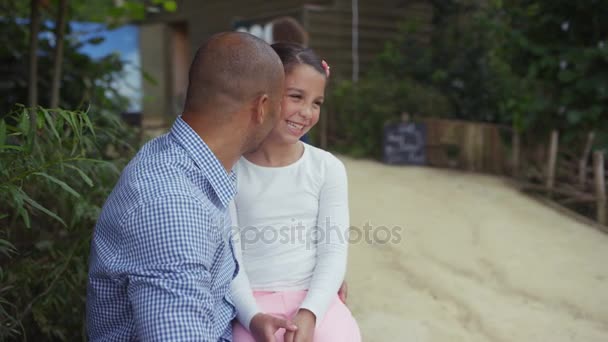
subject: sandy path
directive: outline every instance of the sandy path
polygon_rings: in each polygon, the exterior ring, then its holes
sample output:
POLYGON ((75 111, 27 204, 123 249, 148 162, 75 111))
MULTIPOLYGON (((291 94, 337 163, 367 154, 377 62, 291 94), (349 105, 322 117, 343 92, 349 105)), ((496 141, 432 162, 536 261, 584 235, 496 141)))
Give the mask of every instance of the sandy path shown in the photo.
POLYGON ((350 188, 351 222, 362 231, 366 222, 371 222, 381 243, 355 243, 351 245, 347 278, 349 282, 349 304, 362 329, 364 341, 456 342, 461 341, 608 341, 608 236, 590 227, 572 220, 510 188, 500 178, 426 168, 392 167, 373 162, 342 158, 348 169, 350 188), (400 242, 382 243, 388 237, 380 225, 402 227, 400 242))

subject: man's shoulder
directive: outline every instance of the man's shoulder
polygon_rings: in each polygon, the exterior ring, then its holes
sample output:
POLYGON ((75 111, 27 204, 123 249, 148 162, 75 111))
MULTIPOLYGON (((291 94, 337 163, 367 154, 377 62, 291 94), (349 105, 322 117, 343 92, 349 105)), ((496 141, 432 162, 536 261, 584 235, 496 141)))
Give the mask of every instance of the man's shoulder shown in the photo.
POLYGON ((133 172, 139 174, 157 174, 161 176, 165 174, 186 174, 188 170, 194 167, 194 162, 188 153, 167 134, 154 139, 144 145, 133 159, 125 170, 127 172, 133 172))
POLYGON ((171 189, 184 187, 188 187, 191 182, 190 176, 196 167, 195 163, 185 150, 171 140, 169 136, 163 136, 149 142, 140 150, 136 156, 123 171, 123 176, 128 179, 129 183, 141 185, 146 185, 146 188, 171 189))
POLYGON ((151 201, 156 201, 163 198, 179 196, 191 198, 205 204, 210 201, 199 191, 201 183, 205 176, 202 170, 196 171, 196 167, 193 161, 184 150, 167 141, 168 137, 164 136, 155 139, 145 145, 124 169, 112 193, 108 199, 108 203, 119 206, 121 211, 128 211, 151 201))

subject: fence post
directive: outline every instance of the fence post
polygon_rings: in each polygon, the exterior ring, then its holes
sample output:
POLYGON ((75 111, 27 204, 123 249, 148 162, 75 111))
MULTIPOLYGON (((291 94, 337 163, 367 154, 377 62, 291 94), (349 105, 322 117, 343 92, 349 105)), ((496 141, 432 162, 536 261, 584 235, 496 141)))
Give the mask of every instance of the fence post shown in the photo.
POLYGON ((579 162, 579 187, 583 190, 585 189, 587 182, 587 166, 593 143, 595 136, 595 132, 590 132, 587 137, 587 139, 581 160, 579 162))
POLYGON ((556 166, 558 150, 559 134, 557 130, 553 130, 551 134, 547 172, 546 186, 548 190, 548 193, 550 197, 553 195, 553 191, 555 184, 555 180, 556 166))
POLYGON ((517 179, 519 178, 521 165, 520 166, 521 146, 521 135, 519 131, 515 129, 513 129, 512 144, 512 149, 513 156, 512 154, 513 162, 513 177, 517 179))
POLYGON ((605 225, 608 223, 607 216, 607 203, 606 192, 605 171, 604 151, 596 151, 593 155, 594 178, 595 180, 595 195, 597 203, 597 219, 599 223, 605 225))

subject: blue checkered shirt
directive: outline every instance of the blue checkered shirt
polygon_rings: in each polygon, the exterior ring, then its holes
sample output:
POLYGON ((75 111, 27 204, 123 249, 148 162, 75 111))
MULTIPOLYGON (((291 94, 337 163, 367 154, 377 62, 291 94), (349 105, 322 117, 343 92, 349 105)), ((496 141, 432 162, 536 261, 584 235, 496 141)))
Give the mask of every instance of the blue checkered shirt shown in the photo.
POLYGON ((232 341, 231 322, 235 315, 235 309, 230 297, 230 283, 238 271, 230 234, 230 221, 227 208, 236 191, 234 173, 228 173, 201 138, 179 117, 169 133, 146 144, 124 170, 117 184, 104 206, 96 226, 91 247, 89 278, 87 292, 87 327, 90 341, 232 341))

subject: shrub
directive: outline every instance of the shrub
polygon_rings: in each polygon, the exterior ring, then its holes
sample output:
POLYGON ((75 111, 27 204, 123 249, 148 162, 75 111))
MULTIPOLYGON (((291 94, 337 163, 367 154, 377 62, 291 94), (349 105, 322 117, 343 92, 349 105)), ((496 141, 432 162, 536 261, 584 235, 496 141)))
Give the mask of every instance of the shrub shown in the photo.
POLYGON ((102 204, 117 180, 121 168, 133 150, 125 137, 136 138, 135 132, 127 128, 117 119, 100 115, 96 117, 83 112, 39 109, 33 112, 21 107, 0 120, 0 224, 3 228, 0 243, 0 339, 20 338, 32 340, 61 340, 65 341, 84 340, 84 315, 90 237, 102 204), (123 152, 123 157, 115 158, 106 154, 110 150, 123 152))

